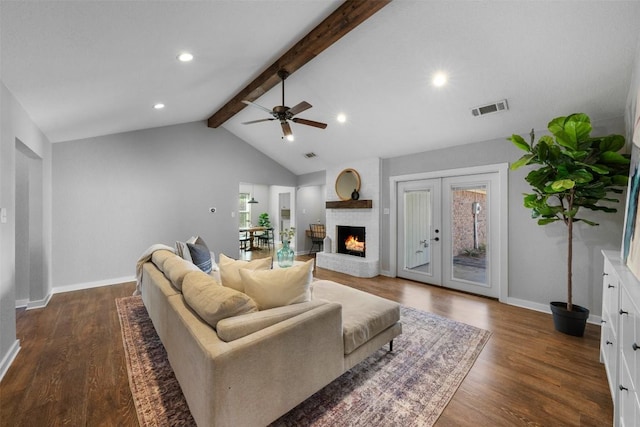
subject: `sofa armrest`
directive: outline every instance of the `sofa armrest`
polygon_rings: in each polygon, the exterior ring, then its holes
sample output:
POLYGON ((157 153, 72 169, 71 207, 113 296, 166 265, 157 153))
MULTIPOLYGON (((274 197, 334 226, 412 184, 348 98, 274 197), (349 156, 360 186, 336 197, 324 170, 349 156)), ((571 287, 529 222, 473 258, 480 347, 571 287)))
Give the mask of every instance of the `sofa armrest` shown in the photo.
POLYGON ((213 329, 199 318, 185 303, 181 295, 168 298, 173 309, 169 311, 170 342, 164 343, 172 366, 183 391, 195 420, 200 425, 232 426, 247 425, 267 425, 288 411, 342 374, 344 366, 341 309, 338 303, 325 303, 300 314, 228 343, 221 340, 213 329))
POLYGON ((299 315, 326 303, 321 301, 311 301, 245 314, 224 319, 219 321, 216 326, 216 330, 219 337, 222 341, 229 342, 241 338, 275 324, 299 315))

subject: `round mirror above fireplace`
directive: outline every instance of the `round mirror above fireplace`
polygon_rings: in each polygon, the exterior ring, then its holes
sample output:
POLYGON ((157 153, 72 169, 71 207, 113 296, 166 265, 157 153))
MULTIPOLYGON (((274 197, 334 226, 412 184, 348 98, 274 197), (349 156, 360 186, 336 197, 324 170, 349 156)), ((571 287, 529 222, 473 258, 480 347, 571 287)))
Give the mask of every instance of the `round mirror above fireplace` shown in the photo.
POLYGON ((347 168, 341 172, 338 176, 336 180, 335 187, 336 192, 339 198, 344 201, 351 200, 353 191, 359 192, 361 183, 359 174, 355 169, 347 168))

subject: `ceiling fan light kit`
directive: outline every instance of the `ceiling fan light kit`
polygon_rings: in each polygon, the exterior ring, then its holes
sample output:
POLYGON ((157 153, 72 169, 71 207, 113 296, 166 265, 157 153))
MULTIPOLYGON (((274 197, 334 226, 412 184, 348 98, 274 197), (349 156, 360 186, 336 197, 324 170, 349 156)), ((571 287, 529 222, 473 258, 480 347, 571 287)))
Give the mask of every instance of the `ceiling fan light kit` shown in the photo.
POLYGON ((283 137, 290 141, 294 141, 293 133, 290 126, 289 121, 296 123, 323 129, 327 128, 327 124, 302 118, 294 117, 296 115, 311 108, 313 106, 304 100, 293 107, 289 107, 285 105, 285 81, 289 74, 286 70, 279 70, 278 75, 282 82, 282 105, 276 106, 271 110, 267 108, 247 100, 241 101, 247 105, 255 107, 269 113, 273 117, 244 122, 241 124, 252 124, 267 121, 279 120, 283 133, 283 137))

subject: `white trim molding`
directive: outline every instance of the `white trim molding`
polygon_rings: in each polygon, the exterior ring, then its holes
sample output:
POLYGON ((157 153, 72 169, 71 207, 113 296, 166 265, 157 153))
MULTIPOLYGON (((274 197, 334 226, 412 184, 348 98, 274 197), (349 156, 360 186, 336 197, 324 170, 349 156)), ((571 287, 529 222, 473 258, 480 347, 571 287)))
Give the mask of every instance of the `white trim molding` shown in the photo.
POLYGON ((5 356, 0 363, 0 381, 1 381, 11 365, 15 359, 20 350, 20 340, 15 340, 11 347, 5 356))
POLYGON ((389 177, 390 197, 389 239, 390 243, 389 266, 388 277, 396 277, 397 267, 397 187, 400 182, 419 180, 491 173, 499 173, 499 178, 501 195, 500 202, 501 217, 500 222, 500 265, 499 280, 500 284, 499 301, 507 303, 508 297, 508 211, 508 177, 509 163, 499 163, 498 164, 486 165, 456 169, 451 169, 394 176, 389 177))

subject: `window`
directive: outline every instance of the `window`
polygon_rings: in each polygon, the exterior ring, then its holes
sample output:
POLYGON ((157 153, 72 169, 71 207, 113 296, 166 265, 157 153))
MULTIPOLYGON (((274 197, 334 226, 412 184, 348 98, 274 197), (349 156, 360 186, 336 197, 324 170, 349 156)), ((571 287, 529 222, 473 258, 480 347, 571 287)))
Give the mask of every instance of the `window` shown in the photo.
POLYGON ((251 222, 251 206, 248 202, 250 198, 250 193, 239 193, 239 210, 238 208, 239 216, 239 227, 249 227, 251 222))

